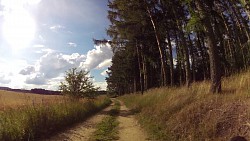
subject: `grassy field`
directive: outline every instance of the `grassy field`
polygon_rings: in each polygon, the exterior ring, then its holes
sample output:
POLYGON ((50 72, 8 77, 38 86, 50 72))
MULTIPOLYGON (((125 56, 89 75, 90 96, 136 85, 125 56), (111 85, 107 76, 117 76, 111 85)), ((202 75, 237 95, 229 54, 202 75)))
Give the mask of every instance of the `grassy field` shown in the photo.
POLYGON ((43 104, 47 104, 52 103, 66 101, 64 100, 68 99, 63 96, 57 95, 43 95, 28 93, 22 93, 7 91, 0 90, 0 110, 2 110, 11 108, 15 108, 25 106, 36 105, 43 104))
POLYGON ((94 100, 86 100, 72 101, 65 97, 61 96, 51 96, 31 94, 24 94, 12 92, 1 91, 1 104, 2 110, 0 110, 0 140, 6 141, 27 140, 36 140, 43 139, 59 131, 69 127, 79 122, 83 121, 90 116, 109 105, 112 102, 108 98, 103 96, 99 97, 94 100))
POLYGON ((185 141, 206 141, 210 140, 221 141, 228 141, 232 137, 238 135, 246 137, 249 141, 250 137, 250 70, 227 78, 224 78, 222 82, 223 92, 222 94, 213 94, 209 93, 209 82, 193 83, 190 88, 183 87, 173 88, 163 88, 148 90, 145 95, 136 94, 126 95, 120 98, 129 107, 137 113, 138 113, 138 119, 148 132, 153 140, 159 140, 170 141, 174 140, 185 141))

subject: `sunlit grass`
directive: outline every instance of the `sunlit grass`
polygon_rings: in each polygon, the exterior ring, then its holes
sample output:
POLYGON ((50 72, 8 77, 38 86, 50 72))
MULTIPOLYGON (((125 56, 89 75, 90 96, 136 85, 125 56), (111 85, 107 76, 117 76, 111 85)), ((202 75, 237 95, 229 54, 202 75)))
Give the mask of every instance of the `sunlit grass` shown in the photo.
POLYGON ((145 95, 133 94, 124 96, 120 98, 126 102, 124 103, 138 113, 139 120, 152 136, 156 140, 178 140, 182 141, 189 140, 195 141, 206 140, 229 140, 232 136, 239 135, 249 137, 249 135, 250 111, 249 105, 250 99, 250 71, 248 71, 243 73, 232 76, 233 77, 224 78, 222 84, 223 90, 222 94, 213 94, 209 93, 209 82, 193 83, 190 88, 183 87, 179 88, 162 88, 149 90, 145 95))
POLYGON ((43 95, 28 93, 23 93, 7 91, 0 90, 0 110, 5 110, 11 108, 19 108, 23 106, 28 106, 32 105, 47 104, 58 102, 62 102, 68 99, 68 98, 65 97, 60 95, 43 95))
POLYGON ((53 133, 66 128, 74 124, 82 121, 105 107, 110 104, 110 100, 107 98, 101 97, 97 99, 90 101, 72 101, 68 100, 63 102, 56 102, 53 104, 42 104, 26 106, 19 108, 18 107, 5 110, 2 110, 0 114, 0 140, 4 140, 8 141, 15 140, 36 140, 41 138, 45 138, 49 136, 53 133))

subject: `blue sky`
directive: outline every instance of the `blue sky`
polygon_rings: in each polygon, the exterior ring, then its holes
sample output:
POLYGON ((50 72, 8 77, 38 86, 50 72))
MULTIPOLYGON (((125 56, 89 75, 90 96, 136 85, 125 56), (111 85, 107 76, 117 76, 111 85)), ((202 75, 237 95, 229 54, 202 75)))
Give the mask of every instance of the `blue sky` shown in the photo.
POLYGON ((91 71, 90 75, 94 77, 93 81, 95 85, 105 89, 106 87, 105 77, 107 68, 111 65, 111 59, 113 54, 109 45, 95 46, 92 39, 94 38, 99 39, 108 38, 106 34, 106 29, 110 23, 107 18, 107 0, 0 0, 0 82, 0 86, 5 86, 13 88, 22 88, 26 89, 37 88, 41 88, 57 90, 59 82, 63 80, 64 73, 69 69, 75 67, 91 71))

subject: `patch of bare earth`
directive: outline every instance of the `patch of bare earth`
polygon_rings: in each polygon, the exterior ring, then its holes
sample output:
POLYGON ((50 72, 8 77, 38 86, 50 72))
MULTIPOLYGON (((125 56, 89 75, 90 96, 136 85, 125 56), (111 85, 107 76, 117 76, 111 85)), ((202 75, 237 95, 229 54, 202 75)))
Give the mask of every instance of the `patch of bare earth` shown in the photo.
POLYGON ((126 107, 123 102, 120 102, 121 104, 119 117, 118 115, 117 119, 119 122, 119 141, 144 141, 149 140, 146 134, 143 130, 139 125, 139 124, 135 118, 134 114, 127 108, 126 107))
POLYGON ((90 137, 95 130, 97 124, 101 122, 103 118, 107 116, 108 115, 108 111, 111 109, 111 105, 100 112, 93 116, 88 119, 82 123, 63 132, 48 139, 45 140, 48 141, 87 141, 91 138, 90 137))

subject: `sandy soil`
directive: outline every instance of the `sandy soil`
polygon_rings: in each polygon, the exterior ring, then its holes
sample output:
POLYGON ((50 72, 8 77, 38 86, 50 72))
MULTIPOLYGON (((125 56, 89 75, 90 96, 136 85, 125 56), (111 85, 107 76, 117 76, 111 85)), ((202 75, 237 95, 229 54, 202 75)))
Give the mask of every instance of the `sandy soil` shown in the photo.
POLYGON ((59 133, 59 134, 54 136, 49 139, 44 140, 47 141, 88 141, 90 137, 95 130, 96 125, 100 122, 101 122, 104 117, 108 115, 108 111, 111 109, 111 105, 103 110, 82 123, 63 132, 64 133, 59 133))
POLYGON ((139 125, 139 124, 135 118, 135 117, 132 113, 123 103, 124 102, 120 102, 121 104, 120 114, 117 119, 118 119, 119 123, 120 121, 119 128, 119 137, 120 137, 119 141, 145 141, 149 140, 146 134, 143 130, 139 125))

